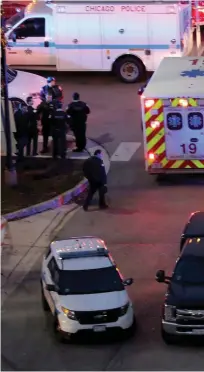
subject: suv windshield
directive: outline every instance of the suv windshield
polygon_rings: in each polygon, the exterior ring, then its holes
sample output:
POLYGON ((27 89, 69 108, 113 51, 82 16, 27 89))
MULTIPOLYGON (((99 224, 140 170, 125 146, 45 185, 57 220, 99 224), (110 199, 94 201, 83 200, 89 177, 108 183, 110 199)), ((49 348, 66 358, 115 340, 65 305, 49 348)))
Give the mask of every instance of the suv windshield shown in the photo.
POLYGON ((204 284, 204 258, 200 257, 191 256, 187 256, 182 258, 178 261, 172 279, 173 282, 180 284, 188 283, 193 285, 198 284, 204 284))
POLYGON ((7 30, 11 28, 13 28, 14 25, 22 19, 24 18, 24 10, 22 10, 11 17, 6 21, 5 26, 7 30))
POLYGON ((108 292, 120 291, 124 290, 124 286, 120 277, 115 267, 110 267, 98 269, 84 270, 69 270, 71 271, 63 270, 59 270, 59 276, 56 284, 58 285, 60 293, 65 295, 74 294, 88 294, 108 292))

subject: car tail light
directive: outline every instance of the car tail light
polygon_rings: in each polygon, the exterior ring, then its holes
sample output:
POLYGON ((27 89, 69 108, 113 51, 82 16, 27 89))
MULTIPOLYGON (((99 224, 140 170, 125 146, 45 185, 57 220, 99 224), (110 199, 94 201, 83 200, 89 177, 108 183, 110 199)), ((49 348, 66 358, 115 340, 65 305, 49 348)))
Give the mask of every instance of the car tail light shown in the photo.
POLYGON ((160 126, 160 122, 158 121, 152 121, 151 124, 151 128, 154 129, 161 127, 160 126))
POLYGON ((155 157, 154 153, 149 153, 148 157, 149 157, 150 160, 154 160, 155 158, 155 157))
POLYGON ((152 99, 148 99, 150 100, 146 100, 145 103, 145 107, 148 108, 152 107, 153 106, 155 101, 152 99))
POLYGON ((184 107, 188 107, 188 100, 186 99, 180 99, 179 102, 180 105, 184 107))

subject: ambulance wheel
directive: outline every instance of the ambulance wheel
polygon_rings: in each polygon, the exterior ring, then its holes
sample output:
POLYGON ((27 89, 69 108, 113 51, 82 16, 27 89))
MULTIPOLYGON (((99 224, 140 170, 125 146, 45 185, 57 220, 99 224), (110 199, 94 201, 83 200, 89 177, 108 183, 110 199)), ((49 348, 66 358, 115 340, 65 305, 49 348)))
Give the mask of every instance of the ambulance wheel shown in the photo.
POLYGON ((132 56, 128 57, 129 56, 122 58, 117 61, 116 64, 115 68, 117 76, 124 82, 127 83, 135 83, 141 80, 144 74, 145 70, 144 66, 140 60, 132 56))

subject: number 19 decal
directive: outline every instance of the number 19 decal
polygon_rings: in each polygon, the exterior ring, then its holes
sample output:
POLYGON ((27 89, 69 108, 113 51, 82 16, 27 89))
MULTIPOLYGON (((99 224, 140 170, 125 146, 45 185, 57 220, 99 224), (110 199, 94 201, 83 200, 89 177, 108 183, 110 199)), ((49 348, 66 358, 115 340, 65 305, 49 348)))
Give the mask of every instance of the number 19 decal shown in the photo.
POLYGON ((188 154, 186 153, 195 154, 197 151, 197 147, 195 143, 190 143, 189 145, 183 144, 179 146, 182 148, 183 154, 188 154))

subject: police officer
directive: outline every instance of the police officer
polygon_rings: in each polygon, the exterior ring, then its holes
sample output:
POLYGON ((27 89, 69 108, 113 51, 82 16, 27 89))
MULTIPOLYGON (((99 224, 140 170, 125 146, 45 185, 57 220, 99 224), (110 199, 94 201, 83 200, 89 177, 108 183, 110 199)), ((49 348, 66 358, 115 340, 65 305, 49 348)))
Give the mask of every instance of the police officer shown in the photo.
POLYGON ((46 100, 41 102, 41 103, 37 108, 37 115, 40 115, 41 119, 42 130, 43 140, 43 150, 40 152, 43 154, 48 153, 49 149, 48 148, 48 140, 51 133, 51 127, 53 122, 53 118, 55 106, 52 100, 52 96, 48 95, 46 95, 46 100))
POLYGON ((69 104, 67 110, 67 115, 71 117, 71 129, 72 129, 76 139, 76 146, 77 148, 73 151, 77 152, 81 152, 85 149, 86 145, 86 125, 87 117, 90 112, 90 109, 86 103, 80 100, 80 96, 78 92, 73 94, 73 99, 72 103, 69 104))
POLYGON ((88 209, 88 207, 96 191, 98 191, 99 195, 99 208, 103 209, 108 208, 108 206, 105 201, 105 195, 107 191, 107 177, 104 165, 102 158, 102 154, 100 149, 99 149, 94 152, 94 156, 91 157, 85 161, 83 169, 84 173, 84 176, 88 179, 89 185, 89 189, 87 197, 84 203, 83 208, 86 212, 88 209))
POLYGON ((46 96, 48 95, 52 96, 52 100, 54 103, 58 101, 62 101, 63 99, 63 94, 62 89, 58 84, 57 86, 56 81, 54 77, 48 77, 47 80, 47 85, 43 86, 40 92, 40 97, 42 101, 44 101, 46 100, 46 96))
POLYGON ((51 132, 52 130, 53 144, 53 158, 55 159, 60 155, 61 158, 64 159, 66 158, 66 135, 68 123, 68 118, 65 112, 63 111, 61 102, 56 103, 56 110, 54 111, 52 127, 51 132))
POLYGON ((24 156, 24 149, 28 142, 28 125, 27 108, 26 104, 19 104, 19 105, 18 109, 14 112, 14 116, 16 128, 16 133, 15 138, 17 142, 17 146, 18 152, 17 154, 18 158, 19 161, 23 160, 24 156))
POLYGON ((32 152, 33 156, 37 156, 38 155, 37 151, 38 143, 38 125, 39 115, 37 114, 37 110, 33 108, 33 101, 32 97, 28 97, 26 101, 28 106, 27 109, 28 129, 28 135, 27 152, 27 156, 30 156, 31 148, 31 142, 33 146, 33 150, 32 152))

